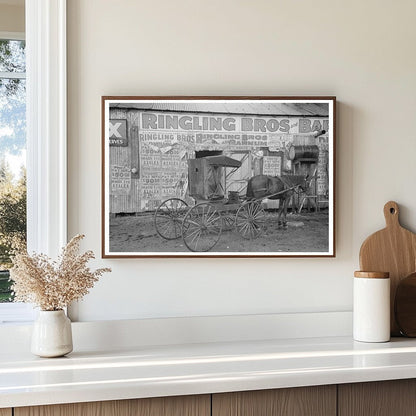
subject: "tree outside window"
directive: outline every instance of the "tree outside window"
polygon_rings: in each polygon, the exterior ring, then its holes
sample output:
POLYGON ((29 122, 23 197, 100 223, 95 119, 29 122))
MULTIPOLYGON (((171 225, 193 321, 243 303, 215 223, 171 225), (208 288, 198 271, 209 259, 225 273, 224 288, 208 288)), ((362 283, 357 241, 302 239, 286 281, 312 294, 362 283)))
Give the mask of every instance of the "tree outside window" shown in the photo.
POLYGON ((26 105, 25 42, 20 40, 0 40, 0 302, 8 302, 12 300, 8 270, 11 265, 11 254, 15 246, 26 242, 26 105))

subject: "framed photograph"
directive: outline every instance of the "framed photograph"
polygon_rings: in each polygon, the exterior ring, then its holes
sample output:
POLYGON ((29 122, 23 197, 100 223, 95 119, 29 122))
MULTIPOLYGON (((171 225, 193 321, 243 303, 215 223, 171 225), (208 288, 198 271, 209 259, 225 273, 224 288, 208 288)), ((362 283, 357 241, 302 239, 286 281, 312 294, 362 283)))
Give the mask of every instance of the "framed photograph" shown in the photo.
POLYGON ((335 257, 335 97, 108 97, 102 97, 102 255, 109 258, 122 257, 335 257))

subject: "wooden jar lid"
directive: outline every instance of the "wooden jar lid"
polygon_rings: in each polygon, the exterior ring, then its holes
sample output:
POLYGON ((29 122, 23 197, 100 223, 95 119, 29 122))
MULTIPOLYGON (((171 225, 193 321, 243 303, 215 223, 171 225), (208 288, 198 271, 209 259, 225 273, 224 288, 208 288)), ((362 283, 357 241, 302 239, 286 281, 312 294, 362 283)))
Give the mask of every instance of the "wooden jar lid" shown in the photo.
POLYGON ((361 278, 381 278, 386 279, 384 278, 389 278, 389 272, 371 271, 372 272, 362 271, 355 271, 354 273, 354 277, 361 278))

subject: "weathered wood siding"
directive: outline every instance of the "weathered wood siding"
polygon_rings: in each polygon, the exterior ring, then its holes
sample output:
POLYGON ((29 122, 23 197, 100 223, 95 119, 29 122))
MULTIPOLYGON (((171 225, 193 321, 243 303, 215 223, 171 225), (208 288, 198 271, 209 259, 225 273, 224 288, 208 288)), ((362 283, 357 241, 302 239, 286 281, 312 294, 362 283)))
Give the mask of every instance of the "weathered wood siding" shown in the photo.
MULTIPOLYGON (((240 126, 244 116, 240 114, 231 115, 240 128, 234 131, 215 131, 210 126, 209 131, 202 131, 202 124, 170 127, 164 117, 186 117, 190 120, 199 121, 210 118, 202 113, 194 113, 175 115, 170 112, 157 112, 134 108, 110 108, 110 120, 126 120, 127 147, 122 139, 119 144, 113 143, 109 148, 109 213, 137 213, 155 210, 160 203, 169 198, 178 197, 191 202, 188 190, 188 160, 195 158, 195 151, 219 151, 228 156, 242 160, 243 164, 239 170, 227 178, 227 185, 235 181, 227 190, 239 191, 244 188, 244 180, 263 172, 263 157, 279 156, 282 171, 294 171, 294 164, 287 159, 287 151, 291 144, 302 145, 316 144, 319 148, 319 162, 312 168, 317 169, 317 185, 318 193, 323 196, 328 192, 328 136, 315 137, 298 135, 293 131, 301 128, 296 123, 300 123, 299 118, 293 118, 293 125, 287 133, 254 132, 248 133, 240 126), (152 123, 145 121, 147 117, 153 117, 152 123)), ((207 184, 194 184, 195 191, 190 194, 205 195, 213 191, 206 191, 207 184)), ((215 114, 214 121, 225 121, 230 114, 215 114)), ((288 116, 285 125, 289 126, 288 116)), ((297 168, 307 169, 303 165, 297 168)), ((325 123, 322 119, 318 124, 325 123)), ((204 175, 205 181, 209 175, 204 175)))
POLYGON ((122 166, 130 169, 130 176, 131 183, 129 192, 126 194, 110 192, 110 213, 134 213, 140 211, 140 173, 139 154, 138 131, 138 110, 114 109, 110 109, 110 119, 127 119, 128 147, 110 146, 109 160, 110 164, 110 190, 111 188, 111 171, 114 166, 122 166), (138 171, 134 175, 131 171, 134 168, 138 171))

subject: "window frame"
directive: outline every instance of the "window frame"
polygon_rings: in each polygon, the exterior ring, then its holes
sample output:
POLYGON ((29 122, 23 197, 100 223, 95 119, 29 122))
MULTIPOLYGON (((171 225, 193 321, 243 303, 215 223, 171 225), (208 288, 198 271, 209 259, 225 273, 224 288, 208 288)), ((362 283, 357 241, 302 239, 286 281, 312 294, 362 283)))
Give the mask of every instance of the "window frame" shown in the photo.
MULTIPOLYGON (((32 305, 19 303, 18 304, 10 303, 0 303, 0 324, 7 324, 19 322, 26 322, 34 319, 34 313, 32 305)), ((0 31, 0 39, 3 40, 19 40, 17 41, 25 40, 25 32, 10 32, 0 31)), ((12 78, 27 79, 27 73, 0 72, 0 78, 5 79, 3 78, 14 79, 12 78)), ((27 99, 27 93, 26 96, 27 99)))
MULTIPOLYGON (((66 45, 66 0, 25 0, 25 33, 1 32, 1 35, 22 36, 26 39, 27 121, 27 237, 28 251, 42 252, 54 258, 67 241, 67 103, 66 45)), ((0 305, 0 323, 10 323, 25 322, 33 320, 35 313, 31 305, 15 303, 5 303, 0 305)))
POLYGON ((42 252, 55 258, 67 240, 67 133, 66 114, 67 110, 66 59, 66 0, 26 0, 26 38, 27 60, 26 64, 27 80, 27 136, 28 208, 28 250, 42 252))

